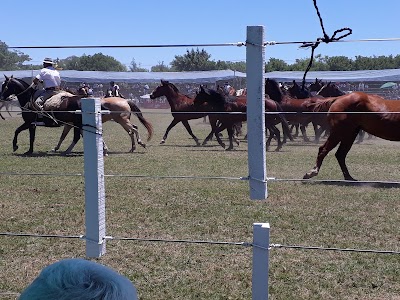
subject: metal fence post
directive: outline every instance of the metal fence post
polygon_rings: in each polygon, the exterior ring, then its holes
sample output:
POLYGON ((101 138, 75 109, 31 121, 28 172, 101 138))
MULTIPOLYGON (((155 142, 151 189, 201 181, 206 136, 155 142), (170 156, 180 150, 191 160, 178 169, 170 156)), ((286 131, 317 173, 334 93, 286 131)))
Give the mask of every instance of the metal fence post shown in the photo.
POLYGON ((248 157, 249 177, 250 199, 255 200, 263 200, 268 197, 266 177, 267 179, 266 168, 266 149, 265 126, 265 87, 264 77, 265 67, 264 26, 247 26, 246 56, 247 90, 247 114, 248 136, 248 157))
POLYGON ((268 285, 269 261, 269 234, 270 228, 269 223, 253 223, 253 260, 252 283, 252 300, 268 300, 268 294, 269 290, 268 285))
POLYGON ((101 109, 100 99, 85 98, 81 99, 82 107, 83 135, 84 149, 84 166, 85 188, 85 198, 86 248, 86 257, 99 257, 106 253, 105 230, 105 198, 104 175, 103 147, 101 109))

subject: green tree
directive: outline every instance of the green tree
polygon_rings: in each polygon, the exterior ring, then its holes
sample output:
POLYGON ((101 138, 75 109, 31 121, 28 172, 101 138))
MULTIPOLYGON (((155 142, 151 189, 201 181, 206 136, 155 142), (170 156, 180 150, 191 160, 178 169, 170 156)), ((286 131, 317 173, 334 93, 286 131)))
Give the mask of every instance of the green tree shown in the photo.
POLYGON ((266 64, 265 66, 265 70, 266 72, 279 71, 284 71, 288 69, 288 64, 283 60, 282 59, 270 58, 266 64))
POLYGON ((201 51, 197 48, 196 50, 193 49, 189 51, 187 49, 186 54, 181 56, 177 55, 171 63, 172 68, 177 71, 199 71, 216 70, 216 62, 210 60, 211 55, 209 54, 203 49, 201 51))
POLYGON ((172 71, 170 67, 164 64, 164 61, 160 61, 162 62, 158 62, 158 64, 154 66, 151 67, 151 72, 168 72, 172 71))
POLYGON ((141 68, 139 63, 138 65, 133 57, 130 65, 129 68, 130 73, 131 72, 148 72, 148 70, 144 68, 141 68))
POLYGON ((227 69, 233 70, 245 73, 246 71, 246 62, 244 61, 236 62, 232 62, 228 61, 226 62, 227 66, 226 70, 227 69))
POLYGON ((328 57, 326 56, 323 61, 327 64, 328 70, 333 71, 349 71, 353 70, 354 66, 353 67, 353 62, 350 58, 343 56, 338 56, 328 57))
POLYGON ((0 41, 0 70, 17 70, 28 69, 28 66, 24 65, 23 63, 32 59, 27 55, 19 51, 10 51, 8 47, 4 42, 0 41))
POLYGON ((122 64, 114 58, 110 56, 105 55, 101 53, 99 53, 92 55, 84 55, 80 57, 75 56, 67 57, 69 58, 59 60, 59 66, 63 68, 63 69, 85 71, 111 71, 120 72, 127 71, 126 66, 122 64))

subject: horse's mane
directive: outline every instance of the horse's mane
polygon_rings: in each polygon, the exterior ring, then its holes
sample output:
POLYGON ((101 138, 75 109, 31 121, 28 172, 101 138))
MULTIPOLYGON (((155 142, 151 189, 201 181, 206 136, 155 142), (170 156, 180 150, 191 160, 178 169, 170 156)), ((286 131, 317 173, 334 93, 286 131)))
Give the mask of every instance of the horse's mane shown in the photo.
POLYGON ((173 90, 177 93, 179 93, 179 90, 173 83, 169 82, 167 84, 172 87, 173 90))
POLYGON ((211 89, 207 89, 208 92, 212 101, 216 104, 221 105, 225 105, 223 104, 227 103, 227 99, 223 94, 218 91, 211 89))
POLYGON ((8 80, 13 80, 17 82, 17 84, 21 85, 24 90, 30 85, 22 79, 18 78, 10 77, 11 78, 8 80))

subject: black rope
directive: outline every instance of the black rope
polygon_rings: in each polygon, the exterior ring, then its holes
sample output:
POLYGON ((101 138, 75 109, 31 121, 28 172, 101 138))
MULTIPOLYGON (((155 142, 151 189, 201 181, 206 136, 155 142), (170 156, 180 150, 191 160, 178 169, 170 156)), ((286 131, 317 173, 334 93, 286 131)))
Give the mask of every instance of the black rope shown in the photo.
POLYGON ((324 36, 323 38, 317 38, 317 41, 312 43, 308 42, 303 44, 300 48, 306 48, 311 47, 312 53, 311 51, 311 56, 309 62, 309 63, 303 76, 302 83, 302 89, 304 92, 305 86, 305 82, 306 76, 308 72, 311 68, 313 63, 315 49, 318 47, 321 42, 327 43, 327 44, 331 42, 337 41, 352 34, 352 29, 351 29, 347 27, 336 30, 331 37, 329 37, 325 30, 322 18, 317 5, 316 0, 313 0, 314 6, 316 10, 324 36), (335 36, 338 34, 342 32, 347 32, 337 37, 335 36))

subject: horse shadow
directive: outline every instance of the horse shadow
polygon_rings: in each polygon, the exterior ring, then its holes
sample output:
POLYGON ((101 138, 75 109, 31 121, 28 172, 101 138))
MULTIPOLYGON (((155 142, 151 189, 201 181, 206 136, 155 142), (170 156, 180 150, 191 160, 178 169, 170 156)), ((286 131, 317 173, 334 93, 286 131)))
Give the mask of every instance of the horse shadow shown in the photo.
POLYGON ((362 187, 383 188, 400 188, 400 182, 378 181, 357 181, 335 180, 326 180, 328 181, 321 180, 317 181, 311 180, 306 180, 302 182, 305 184, 317 184, 322 185, 339 186, 343 186, 362 187))

